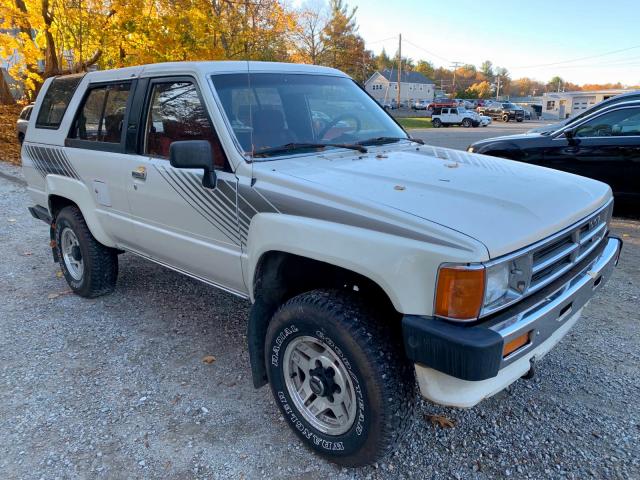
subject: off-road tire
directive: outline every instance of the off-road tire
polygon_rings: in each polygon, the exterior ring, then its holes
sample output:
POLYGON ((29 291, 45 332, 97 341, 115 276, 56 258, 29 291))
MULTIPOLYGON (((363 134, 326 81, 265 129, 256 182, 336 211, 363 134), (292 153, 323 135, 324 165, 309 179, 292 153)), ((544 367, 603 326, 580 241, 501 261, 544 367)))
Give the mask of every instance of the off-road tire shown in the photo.
POLYGON ((523 122, 523 119, 517 119, 518 124, 519 123, 523 122))
POLYGON ((265 360, 269 380, 275 400, 289 425, 308 448, 335 463, 346 466, 364 466, 387 456, 408 431, 413 423, 416 396, 413 366, 405 359, 398 331, 394 333, 363 300, 354 294, 340 290, 315 290, 294 297, 279 308, 272 318, 268 328, 265 344, 265 360), (292 399, 284 377, 287 346, 298 337, 314 337, 334 349, 353 383, 357 408, 354 421, 348 431, 338 435, 326 435, 309 423, 292 399))
POLYGON ((472 125, 472 121, 470 119, 466 118, 464 118, 462 122, 462 126, 466 128, 470 128, 472 125))
POLYGON ((508 114, 507 116, 506 114, 502 116, 502 121, 506 123, 508 123, 510 119, 508 114))
POLYGON ((18 140, 20 145, 22 145, 24 141, 25 137, 25 134, 21 132, 18 135, 18 140))
POLYGON ((117 251, 101 244, 92 235, 79 209, 75 206, 68 206, 60 210, 55 219, 55 246, 60 265, 64 276, 72 291, 82 297, 93 298, 110 293, 115 289, 118 271, 118 264, 117 251), (61 236, 65 228, 70 228, 77 238, 84 267, 80 280, 74 278, 67 267, 63 256, 61 236))
POLYGON ((442 125, 442 123, 440 119, 433 119, 432 122, 432 126, 435 128, 440 128, 442 125))

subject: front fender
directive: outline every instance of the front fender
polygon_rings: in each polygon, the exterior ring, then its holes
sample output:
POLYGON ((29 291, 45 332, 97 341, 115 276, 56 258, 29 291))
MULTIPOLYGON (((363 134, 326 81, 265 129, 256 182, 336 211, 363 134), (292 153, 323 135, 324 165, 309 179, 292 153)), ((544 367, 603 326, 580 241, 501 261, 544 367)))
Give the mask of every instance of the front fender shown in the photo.
POLYGON ((435 244, 337 223, 285 214, 261 213, 253 217, 249 231, 246 254, 243 259, 243 270, 252 301, 255 300, 254 283, 257 267, 263 254, 272 251, 281 251, 320 261, 350 270, 366 277, 382 288, 398 311, 405 314, 432 315, 436 276, 439 265, 444 261, 465 262, 486 260, 488 254, 483 245, 461 234, 459 246, 449 246, 452 230, 447 237, 448 245, 435 244))
MULTIPOLYGON (((106 246, 111 247, 115 247, 115 243, 112 238, 108 235, 102 226, 96 214, 94 198, 91 192, 83 182, 72 178, 56 175, 47 175, 45 182, 45 192, 48 199, 52 195, 56 195, 67 199, 75 203, 80 210, 90 231, 97 241, 106 246)), ((52 213, 50 207, 49 212, 52 213)))

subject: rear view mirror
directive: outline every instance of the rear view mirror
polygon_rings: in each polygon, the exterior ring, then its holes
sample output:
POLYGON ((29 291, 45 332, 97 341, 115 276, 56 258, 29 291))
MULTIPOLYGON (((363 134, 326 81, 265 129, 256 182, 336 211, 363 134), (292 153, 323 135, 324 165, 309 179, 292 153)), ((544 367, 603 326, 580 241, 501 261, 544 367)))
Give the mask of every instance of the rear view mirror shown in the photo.
POLYGON ((214 165, 211 146, 208 140, 187 140, 185 141, 175 141, 171 143, 169 153, 170 164, 175 168, 186 168, 203 169, 204 171, 202 182, 203 187, 212 189, 216 187, 216 175, 213 164, 214 165))

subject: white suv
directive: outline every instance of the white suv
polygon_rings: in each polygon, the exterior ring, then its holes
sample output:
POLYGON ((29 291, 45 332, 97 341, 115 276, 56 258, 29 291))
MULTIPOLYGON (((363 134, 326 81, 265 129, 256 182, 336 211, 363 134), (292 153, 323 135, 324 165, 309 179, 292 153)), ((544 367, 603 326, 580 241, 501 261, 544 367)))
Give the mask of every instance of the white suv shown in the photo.
POLYGON ((340 465, 364 465, 390 452, 411 423, 414 408, 416 379, 422 396, 444 405, 470 407, 533 371, 533 365, 577 322, 583 307, 612 272, 622 243, 608 234, 613 201, 609 186, 593 180, 522 163, 423 145, 413 139, 363 90, 341 71, 315 66, 246 62, 200 62, 161 64, 48 79, 35 102, 22 151, 24 172, 34 204, 30 212, 50 226, 52 252, 73 292, 89 298, 115 291, 119 253, 136 254, 251 301, 247 335, 254 386, 270 383, 276 402, 290 426, 309 447, 340 465))

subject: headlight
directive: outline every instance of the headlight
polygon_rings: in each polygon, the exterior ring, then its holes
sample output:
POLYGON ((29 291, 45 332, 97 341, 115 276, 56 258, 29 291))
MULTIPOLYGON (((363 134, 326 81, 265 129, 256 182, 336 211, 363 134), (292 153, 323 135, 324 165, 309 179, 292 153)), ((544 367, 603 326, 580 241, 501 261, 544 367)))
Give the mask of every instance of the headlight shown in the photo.
POLYGON ((510 257, 502 261, 495 261, 485 264, 466 265, 444 264, 439 268, 437 283, 435 303, 434 307, 435 315, 452 320, 465 321, 472 321, 496 311, 521 298, 530 282, 531 272, 531 259, 526 254, 518 257, 510 257))
POLYGON ((509 290, 509 264, 498 264, 486 269, 486 284, 484 296, 484 305, 490 305, 506 296, 509 290))

